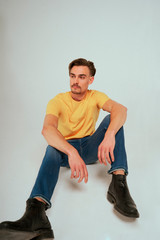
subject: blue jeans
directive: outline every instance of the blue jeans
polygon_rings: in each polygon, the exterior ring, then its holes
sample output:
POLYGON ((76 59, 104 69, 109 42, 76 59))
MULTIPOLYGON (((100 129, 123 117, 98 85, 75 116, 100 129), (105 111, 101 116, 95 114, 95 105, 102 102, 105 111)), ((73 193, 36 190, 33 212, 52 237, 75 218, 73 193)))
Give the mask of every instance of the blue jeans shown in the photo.
MULTIPOLYGON (((69 167, 68 156, 62 152, 49 145, 46 150, 46 152, 38 174, 36 181, 31 193, 30 198, 36 197, 40 197, 47 202, 49 208, 52 206, 50 201, 59 176, 59 171, 61 166, 65 167, 69 167)), ((98 128, 92 136, 88 136, 80 139, 68 140, 69 143, 77 149, 81 157, 87 165, 96 162, 98 159, 97 154, 98 156, 98 147, 103 139, 110 122, 110 115, 107 115, 103 120, 98 128)), ((119 169, 123 169, 125 172, 125 174, 128 174, 127 158, 125 149, 124 136, 123 126, 117 133, 115 138, 116 142, 114 152, 115 161, 111 163, 111 167, 108 173, 111 173, 119 169)))

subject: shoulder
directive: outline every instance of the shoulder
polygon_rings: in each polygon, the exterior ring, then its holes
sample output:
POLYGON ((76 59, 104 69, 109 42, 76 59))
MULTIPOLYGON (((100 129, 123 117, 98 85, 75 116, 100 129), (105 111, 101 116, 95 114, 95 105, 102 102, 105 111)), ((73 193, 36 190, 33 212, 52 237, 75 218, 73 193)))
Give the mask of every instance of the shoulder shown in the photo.
POLYGON ((108 97, 108 95, 103 92, 96 90, 88 90, 90 91, 90 95, 94 97, 108 97))
POLYGON ((66 96, 67 98, 68 94, 66 93, 60 93, 58 94, 50 100, 49 101, 47 105, 46 114, 51 114, 56 116, 57 118, 60 114, 63 107, 64 109, 65 104, 63 104, 67 102, 66 96))
POLYGON ((99 92, 100 91, 94 90, 88 90, 88 96, 93 97, 95 97, 99 92))
POLYGON ((90 93, 92 97, 92 99, 93 99, 95 103, 98 107, 99 108, 101 109, 105 102, 107 102, 109 99, 108 95, 107 95, 104 93, 97 90, 91 90, 91 93, 90 93))
POLYGON ((61 101, 66 100, 69 98, 69 92, 64 92, 66 93, 60 93, 55 96, 51 99, 50 98, 49 102, 59 101, 63 100, 61 101))

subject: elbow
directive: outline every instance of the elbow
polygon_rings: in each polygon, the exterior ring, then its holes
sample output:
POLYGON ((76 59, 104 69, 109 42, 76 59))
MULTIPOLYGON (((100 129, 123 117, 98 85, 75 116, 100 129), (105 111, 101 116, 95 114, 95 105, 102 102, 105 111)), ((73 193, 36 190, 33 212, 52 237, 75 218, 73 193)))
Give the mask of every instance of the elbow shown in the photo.
POLYGON ((48 129, 46 126, 43 126, 43 128, 41 132, 41 133, 45 138, 46 133, 48 129))
POLYGON ((124 106, 124 110, 126 114, 128 110, 127 107, 124 106))
POLYGON ((127 107, 121 104, 120 103, 121 109, 122 111, 126 113, 127 113, 127 109, 128 111, 127 107))
POLYGON ((122 113, 127 114, 128 109, 127 108, 127 107, 121 104, 119 104, 119 111, 122 113))
POLYGON ((127 111, 128 111, 127 107, 123 106, 123 110, 125 118, 126 121, 127 115, 127 111))
POLYGON ((127 117, 127 109, 128 111, 127 107, 126 107, 123 105, 121 105, 120 112, 121 110, 121 114, 123 114, 123 116, 127 117))

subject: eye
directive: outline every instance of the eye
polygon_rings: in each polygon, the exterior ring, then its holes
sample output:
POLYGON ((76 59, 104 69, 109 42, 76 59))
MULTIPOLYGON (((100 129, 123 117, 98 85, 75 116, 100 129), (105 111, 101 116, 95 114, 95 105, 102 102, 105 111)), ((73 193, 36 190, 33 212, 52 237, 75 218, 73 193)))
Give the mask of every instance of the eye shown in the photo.
POLYGON ((81 79, 85 79, 85 76, 80 76, 81 79))

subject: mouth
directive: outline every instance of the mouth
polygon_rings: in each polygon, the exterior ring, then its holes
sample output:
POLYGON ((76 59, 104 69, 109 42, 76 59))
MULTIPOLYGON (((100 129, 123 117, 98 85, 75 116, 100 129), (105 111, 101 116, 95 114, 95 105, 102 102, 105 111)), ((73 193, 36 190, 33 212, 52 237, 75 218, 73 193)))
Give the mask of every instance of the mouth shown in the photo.
POLYGON ((72 85, 71 87, 76 89, 79 88, 81 88, 77 85, 72 85))

